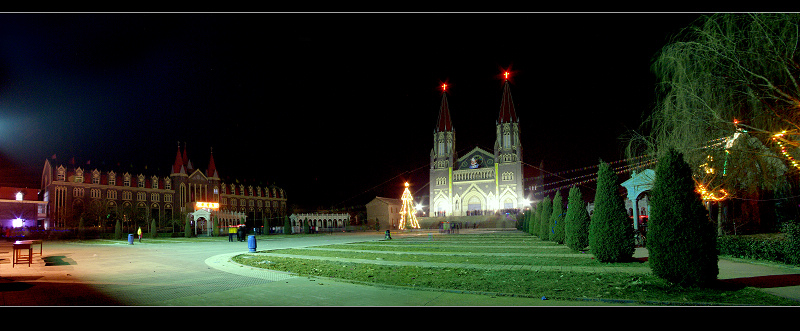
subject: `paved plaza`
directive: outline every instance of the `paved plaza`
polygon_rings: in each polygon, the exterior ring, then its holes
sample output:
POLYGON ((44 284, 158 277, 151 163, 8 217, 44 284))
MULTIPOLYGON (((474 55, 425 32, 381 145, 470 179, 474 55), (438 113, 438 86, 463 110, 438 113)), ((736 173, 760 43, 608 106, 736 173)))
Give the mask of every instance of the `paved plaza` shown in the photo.
MULTIPOLYGON (((362 285, 322 278, 299 277, 285 273, 243 266, 230 261, 230 257, 248 252, 247 242, 230 242, 217 238, 204 240, 200 238, 189 242, 176 239, 176 243, 137 242, 130 246, 127 242, 97 240, 90 243, 59 241, 43 242, 43 255, 34 257, 32 265, 22 264, 12 265, 11 242, 0 242, 0 305, 9 306, 310 306, 495 306, 612 305, 607 302, 544 301, 539 298, 482 295, 452 291, 432 291, 390 287, 362 285)), ((764 290, 800 301, 800 269, 720 260, 720 279, 729 279, 743 283, 770 280, 774 283, 764 290)), ((258 236, 257 250, 315 246, 340 243, 383 240, 383 233, 358 232, 307 236, 258 236)), ((392 234, 396 240, 405 234, 392 234)))

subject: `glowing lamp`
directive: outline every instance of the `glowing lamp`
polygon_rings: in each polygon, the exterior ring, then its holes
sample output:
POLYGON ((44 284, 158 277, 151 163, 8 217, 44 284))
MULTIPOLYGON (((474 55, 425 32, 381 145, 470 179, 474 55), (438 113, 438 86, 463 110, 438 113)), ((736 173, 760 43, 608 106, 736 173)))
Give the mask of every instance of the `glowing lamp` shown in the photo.
POLYGON ((505 79, 508 80, 509 72, 507 71, 505 71, 504 74, 505 79))
POLYGON ((446 90, 447 85, 448 84, 444 83, 442 85, 442 91, 445 92, 446 90))
POLYGON ((218 209, 219 207, 219 203, 207 202, 196 202, 196 208, 201 209, 205 208, 212 209, 218 209))
POLYGON ((12 226, 16 228, 24 226, 23 225, 23 220, 19 218, 15 218, 17 219, 13 219, 12 224, 12 226))

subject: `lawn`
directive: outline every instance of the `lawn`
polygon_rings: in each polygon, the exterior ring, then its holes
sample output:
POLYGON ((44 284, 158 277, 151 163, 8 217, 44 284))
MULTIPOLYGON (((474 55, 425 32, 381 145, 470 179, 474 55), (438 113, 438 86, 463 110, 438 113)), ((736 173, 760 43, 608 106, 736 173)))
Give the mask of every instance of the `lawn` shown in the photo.
POLYGON ((290 272, 302 276, 325 277, 365 284, 397 286, 430 290, 451 290, 473 293, 567 300, 596 300, 612 302, 622 301, 645 305, 761 305, 778 306, 799 305, 795 301, 774 296, 753 288, 732 286, 721 282, 710 288, 680 288, 650 274, 648 263, 634 260, 627 263, 599 263, 589 252, 573 252, 564 246, 542 241, 523 233, 441 235, 397 238, 393 240, 322 246, 300 249, 265 250, 235 256, 234 261, 245 265, 290 272), (314 259, 309 257, 323 257, 328 259, 314 259), (268 253, 282 254, 277 257, 268 253))

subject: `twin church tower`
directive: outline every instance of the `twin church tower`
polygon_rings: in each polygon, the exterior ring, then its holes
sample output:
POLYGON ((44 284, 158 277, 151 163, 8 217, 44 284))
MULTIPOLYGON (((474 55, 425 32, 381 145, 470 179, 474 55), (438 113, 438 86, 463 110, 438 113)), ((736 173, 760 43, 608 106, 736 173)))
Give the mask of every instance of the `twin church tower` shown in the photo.
POLYGON ((507 72, 506 72, 499 114, 496 124, 496 137, 493 154, 477 147, 460 157, 455 148, 456 137, 452 123, 445 89, 442 94, 442 98, 437 125, 433 134, 433 147, 430 154, 430 213, 431 217, 442 216, 462 216, 492 214, 499 212, 516 210, 528 207, 523 188, 522 153, 518 120, 511 95, 507 72))

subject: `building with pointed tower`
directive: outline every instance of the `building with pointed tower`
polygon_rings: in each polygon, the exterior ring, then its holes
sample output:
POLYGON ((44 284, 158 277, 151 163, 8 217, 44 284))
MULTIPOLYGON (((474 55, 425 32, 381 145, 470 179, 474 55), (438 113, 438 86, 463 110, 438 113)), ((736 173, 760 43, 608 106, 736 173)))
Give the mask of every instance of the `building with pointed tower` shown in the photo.
POLYGON ((430 180, 429 184, 430 196, 430 213, 431 217, 444 216, 460 216, 483 215, 506 211, 515 212, 528 206, 524 194, 522 164, 522 147, 520 141, 520 129, 510 90, 510 84, 506 73, 498 119, 495 124, 496 128, 496 137, 493 153, 477 147, 462 156, 458 155, 455 147, 456 139, 447 98, 446 85, 444 85, 438 119, 433 135, 433 147, 430 154, 430 180))
POLYGON ((213 221, 221 228, 246 224, 249 229, 270 226, 270 221, 281 225, 286 212, 286 196, 283 189, 274 185, 256 186, 235 181, 227 183, 221 180, 211 151, 208 164, 205 170, 196 168, 188 157, 185 144, 183 150, 179 146, 168 174, 160 173, 156 171, 131 167, 90 167, 89 161, 85 165, 77 164, 73 159, 66 163, 57 163, 54 158, 46 159, 42 175, 41 195, 46 206, 46 216, 42 225, 46 229, 66 229, 75 228, 81 218, 86 226, 112 226, 118 218, 125 224, 137 224, 145 229, 154 219, 160 227, 169 227, 174 219, 179 221, 178 228, 183 229, 183 216, 192 222, 197 234, 211 234, 213 221))

